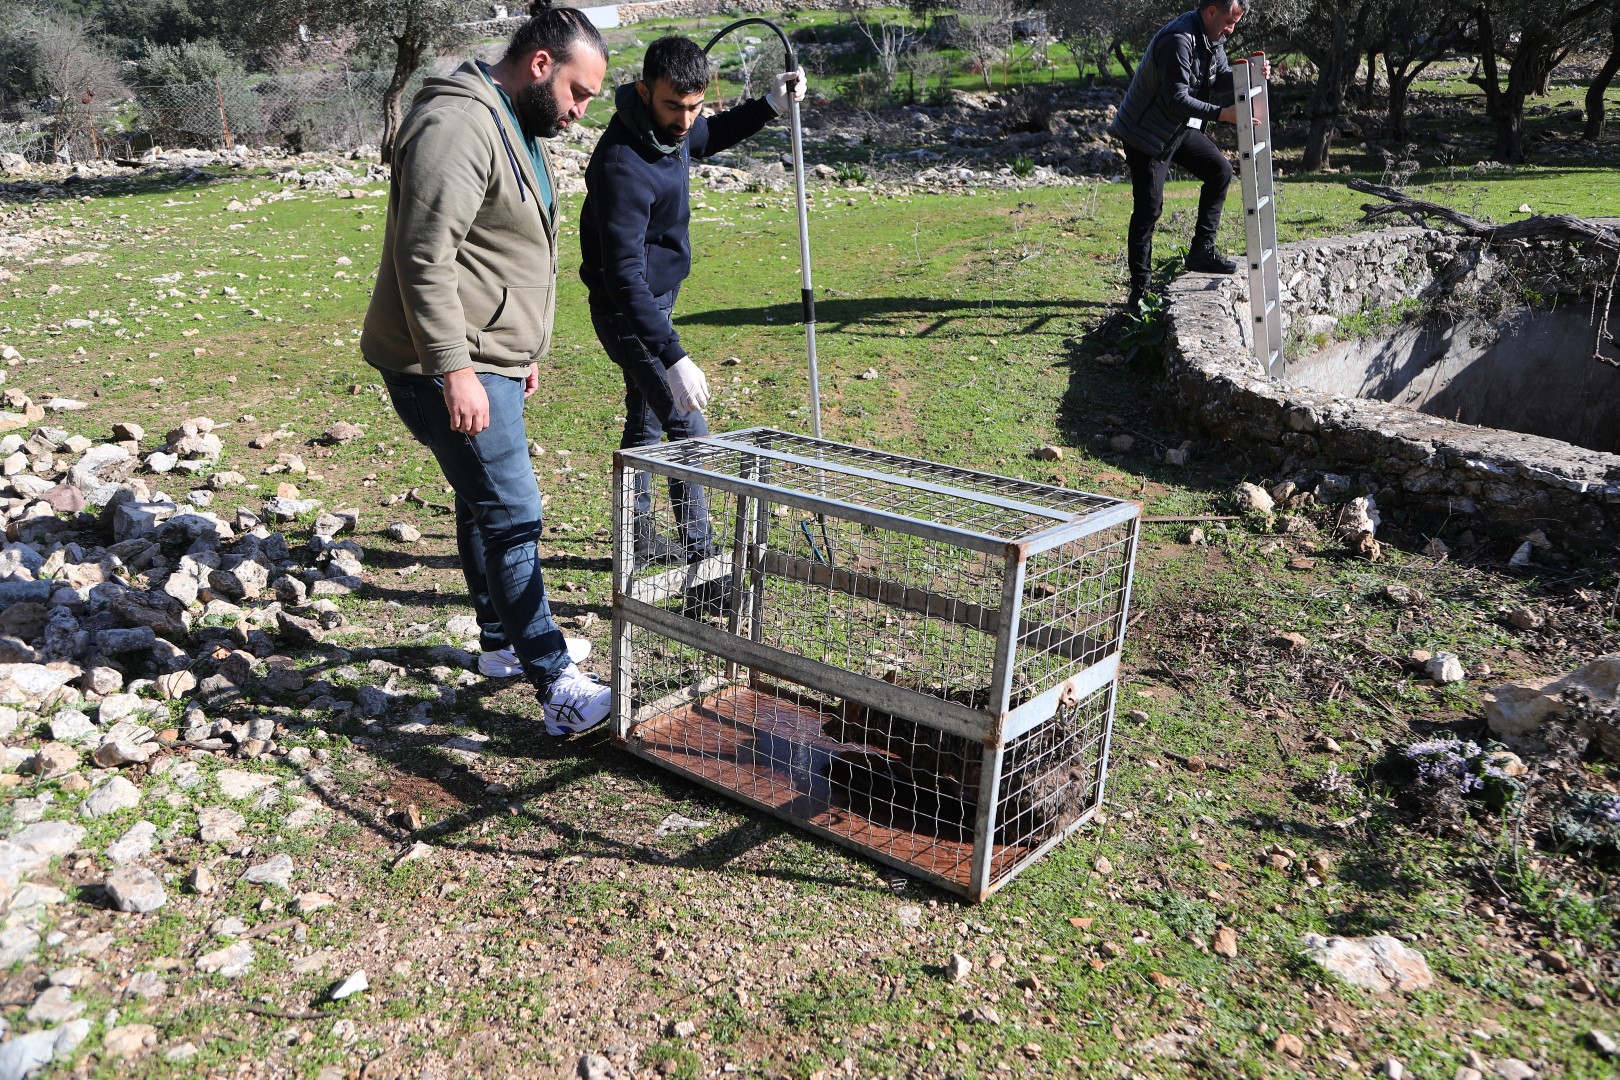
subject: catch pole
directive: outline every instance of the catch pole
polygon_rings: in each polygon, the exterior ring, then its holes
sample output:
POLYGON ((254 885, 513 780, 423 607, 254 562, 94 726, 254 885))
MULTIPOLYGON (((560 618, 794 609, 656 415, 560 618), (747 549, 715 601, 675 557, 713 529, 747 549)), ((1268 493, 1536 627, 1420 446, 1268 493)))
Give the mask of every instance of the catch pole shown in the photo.
MULTIPOLYGON (((800 254, 802 315, 805 327, 813 436, 818 439, 822 437, 818 363, 816 341, 816 320, 811 261, 808 232, 808 211, 800 109, 790 84, 788 98, 788 113, 796 195, 797 222, 800 254)), ((747 25, 761 25, 771 30, 780 40, 784 49, 786 74, 799 70, 793 48, 786 34, 772 21, 757 16, 734 21, 718 31, 704 48, 705 55, 709 53, 719 41, 734 30, 747 25)))

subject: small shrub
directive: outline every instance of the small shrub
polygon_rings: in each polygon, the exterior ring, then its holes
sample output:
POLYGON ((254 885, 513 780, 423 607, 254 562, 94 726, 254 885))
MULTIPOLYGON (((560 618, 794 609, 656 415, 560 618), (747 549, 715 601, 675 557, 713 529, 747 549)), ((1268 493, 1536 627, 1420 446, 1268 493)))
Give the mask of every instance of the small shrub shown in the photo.
POLYGON ((867 171, 860 164, 852 162, 840 163, 836 168, 836 178, 840 183, 860 185, 866 183, 869 178, 867 171))
POLYGON ((1020 178, 1026 178, 1032 175, 1035 170, 1035 163, 1027 154, 1020 154, 1011 161, 1011 169, 1014 175, 1020 178))
POLYGON ((1147 293, 1139 300, 1136 310, 1127 312, 1125 316, 1127 323, 1126 328, 1119 340, 1119 347, 1127 361, 1134 360, 1138 354, 1155 351, 1161 347, 1166 339, 1168 327, 1166 298, 1160 293, 1147 293))
POLYGON ((1565 806, 1552 822, 1551 832, 1555 841, 1565 850, 1572 850, 1591 858, 1607 861, 1620 857, 1620 795, 1587 791, 1575 791, 1565 794, 1565 806))

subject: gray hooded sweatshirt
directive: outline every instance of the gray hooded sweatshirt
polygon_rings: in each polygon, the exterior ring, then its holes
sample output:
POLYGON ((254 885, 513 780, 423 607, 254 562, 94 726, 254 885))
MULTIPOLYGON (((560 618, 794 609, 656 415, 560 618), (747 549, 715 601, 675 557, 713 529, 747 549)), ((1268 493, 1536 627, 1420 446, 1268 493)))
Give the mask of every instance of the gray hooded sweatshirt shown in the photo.
POLYGON ((438 375, 467 367, 517 378, 549 351, 557 270, 556 225, 542 204, 533 164, 496 91, 475 64, 468 61, 447 77, 430 77, 412 103, 395 145, 386 228, 377 280, 363 326, 361 352, 377 368, 412 374, 438 375))

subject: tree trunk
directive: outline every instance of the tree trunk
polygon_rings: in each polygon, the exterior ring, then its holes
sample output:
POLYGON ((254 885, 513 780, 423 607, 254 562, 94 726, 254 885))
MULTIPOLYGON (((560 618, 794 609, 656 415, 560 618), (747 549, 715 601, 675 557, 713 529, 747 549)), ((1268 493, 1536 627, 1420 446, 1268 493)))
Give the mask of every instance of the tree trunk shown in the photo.
POLYGON ((1403 142, 1407 139, 1406 116, 1407 93, 1411 80, 1403 75, 1398 76, 1392 71, 1388 71, 1388 120, 1391 139, 1396 142, 1403 142))
POLYGON ((408 19, 403 32, 396 39, 395 63, 383 99, 383 128, 379 148, 381 162, 386 165, 391 164, 396 140, 404 117, 404 94, 411 78, 423 60, 426 48, 415 32, 414 24, 408 19))
POLYGON ((1373 105, 1376 97, 1376 58, 1381 50, 1376 46, 1369 46, 1366 52, 1367 70, 1366 82, 1363 97, 1363 106, 1370 109, 1373 105))
POLYGON ((1111 46, 1113 54, 1120 64, 1123 70, 1125 79, 1127 83, 1134 77, 1134 66, 1129 59, 1125 51, 1125 43, 1123 38, 1116 37, 1111 46))
POLYGON ((1605 98, 1609 88, 1620 69, 1620 11, 1619 9, 1611 26, 1611 48, 1608 56, 1585 95, 1585 126, 1582 138, 1588 141, 1597 141, 1603 133, 1605 125, 1605 98))
POLYGON ((1332 31, 1328 46, 1317 61, 1318 71, 1317 81, 1308 103, 1311 121, 1303 156, 1303 167, 1306 172, 1316 172, 1328 167, 1337 121, 1342 111, 1344 92, 1346 86, 1345 67, 1349 67, 1352 79, 1359 64, 1360 50, 1351 46, 1348 27, 1342 10, 1334 9, 1332 16, 1332 31))
POLYGON ((1437 59, 1437 55, 1431 55, 1415 62, 1409 59, 1393 60, 1389 53, 1384 53, 1384 62, 1388 91, 1388 121, 1391 140, 1404 143, 1409 134, 1406 124, 1408 94, 1410 87, 1420 74, 1437 59))

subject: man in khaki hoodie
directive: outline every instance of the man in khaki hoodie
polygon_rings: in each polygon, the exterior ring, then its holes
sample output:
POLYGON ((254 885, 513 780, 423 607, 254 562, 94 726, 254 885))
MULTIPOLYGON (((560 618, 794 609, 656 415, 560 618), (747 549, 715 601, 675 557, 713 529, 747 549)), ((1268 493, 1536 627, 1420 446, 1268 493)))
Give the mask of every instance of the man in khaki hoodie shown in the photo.
POLYGON ((525 674, 539 691, 547 733, 562 735, 595 727, 609 715, 610 689, 581 672, 550 612, 537 552, 542 514, 538 487, 528 457, 522 405, 538 386, 538 361, 548 350, 553 320, 557 231, 555 186, 543 142, 583 115, 606 75, 606 49, 598 32, 580 12, 539 1, 496 65, 468 61, 447 77, 430 78, 414 100, 396 139, 387 223, 380 268, 361 339, 363 358, 379 369, 399 417, 415 439, 429 447, 454 491, 458 552, 482 633, 480 669, 489 675, 525 674))

